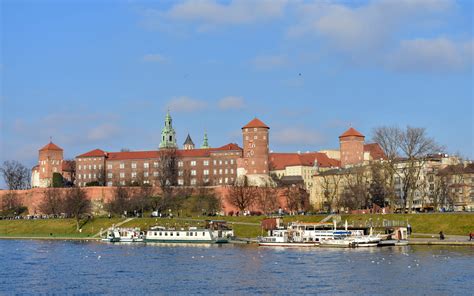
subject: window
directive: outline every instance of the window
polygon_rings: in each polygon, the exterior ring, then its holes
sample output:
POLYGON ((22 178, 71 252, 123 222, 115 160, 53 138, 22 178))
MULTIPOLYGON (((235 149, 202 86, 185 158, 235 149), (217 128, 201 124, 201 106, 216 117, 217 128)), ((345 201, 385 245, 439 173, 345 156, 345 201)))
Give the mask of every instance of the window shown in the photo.
POLYGON ((158 168, 158 162, 154 162, 153 164, 154 168, 158 168))
POLYGON ((213 160, 213 164, 216 165, 217 163, 217 161, 215 160, 213 160))
POLYGON ((196 179, 191 179, 191 185, 196 185, 197 181, 196 183, 196 179))
POLYGON ((178 179, 178 185, 184 185, 184 183, 183 179, 178 179))
POLYGON ((110 187, 114 184, 110 181, 108 183, 107 181, 107 186, 110 187))
POLYGON ((78 169, 81 170, 81 165, 80 166, 79 164, 78 169))
POLYGON ((81 179, 81 174, 76 175, 78 176, 78 179, 81 179))
POLYGON ((100 168, 98 169, 102 169, 102 165, 97 166, 100 168))
POLYGON ((93 166, 94 170, 98 169, 97 168, 95 164, 93 166))
POLYGON ((125 177, 125 173, 123 172, 120 173, 120 178, 124 178, 125 177))
POLYGON ((124 169, 125 168, 125 164, 124 163, 120 163, 120 169, 124 169))
POLYGON ((209 162, 210 161, 207 160, 203 161, 203 165, 206 166, 210 165, 209 164, 209 162))
POLYGON ((178 176, 183 176, 184 174, 182 170, 178 171, 178 176))
POLYGON ((256 134, 254 137, 255 140, 258 138, 256 134))
POLYGON ((136 172, 132 172, 131 175, 132 178, 136 178, 137 173, 136 172))
POLYGON ((213 171, 214 176, 215 175, 217 174, 217 170, 215 168, 213 171))
POLYGON ((113 168, 112 164, 108 164, 107 167, 107 169, 113 169, 113 168))
POLYGON ((178 163, 178 167, 183 167, 183 161, 179 161, 178 163))
POLYGON ((208 174, 209 176, 209 170, 205 170, 204 169, 203 174, 207 176, 208 174))
POLYGON ((226 176, 225 181, 225 183, 228 183, 228 178, 226 176))
POLYGON ((223 165, 221 164, 223 163, 221 159, 219 162, 219 165, 223 165))
POLYGON ((131 165, 132 169, 136 169, 137 168, 137 164, 133 162, 131 165))
POLYGON ((225 169, 225 174, 228 174, 228 169, 225 169))
POLYGON ((150 163, 146 162, 143 164, 145 169, 148 169, 149 168, 149 164, 150 163))
POLYGON ((196 161, 191 161, 190 164, 192 166, 196 166, 196 161))
POLYGON ((89 170, 93 169, 92 168, 92 165, 89 165, 89 170))
POLYGON ((157 176, 159 175, 157 171, 155 171, 154 173, 153 171, 153 176, 155 177, 159 177, 157 176))
POLYGON ((192 176, 196 176, 196 170, 191 170, 191 174, 192 176))
POLYGON ((230 164, 234 164, 234 160, 232 158, 230 161, 230 164))
POLYGON ((144 172, 144 177, 149 177, 149 173, 148 172, 144 172))
POLYGON ((222 174, 222 169, 219 169, 219 174, 222 174))
POLYGON ((108 173, 108 178, 110 178, 108 179, 113 178, 113 174, 112 173, 108 173))
POLYGON ((120 181, 120 183, 123 187, 125 185, 125 181, 121 180, 123 181, 120 181))
POLYGON ((234 174, 234 169, 230 169, 230 173, 233 174, 234 174))
POLYGON ((89 173, 89 179, 92 179, 92 175, 93 174, 89 173))
POLYGON ((149 184, 150 183, 149 180, 144 180, 143 183, 145 184, 149 184))
POLYGON ((226 165, 228 165, 228 161, 226 159, 225 164, 226 165))
POLYGON ((97 178, 95 172, 93 175, 94 180, 95 179, 97 178))

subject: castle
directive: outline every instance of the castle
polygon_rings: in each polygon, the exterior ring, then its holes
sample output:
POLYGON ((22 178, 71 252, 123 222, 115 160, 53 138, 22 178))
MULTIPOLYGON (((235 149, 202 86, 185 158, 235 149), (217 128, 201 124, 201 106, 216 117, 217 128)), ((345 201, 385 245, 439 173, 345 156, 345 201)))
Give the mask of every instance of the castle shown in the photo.
POLYGON ((233 185, 243 180, 253 186, 275 186, 274 179, 299 181, 309 190, 312 185, 312 177, 316 172, 334 168, 350 166, 379 158, 384 154, 377 144, 365 144, 363 135, 351 127, 339 137, 341 149, 302 153, 270 153, 270 127, 256 117, 242 127, 242 149, 237 143, 230 143, 217 147, 210 147, 206 132, 201 148, 196 148, 189 133, 183 145, 183 149, 179 149, 171 115, 167 112, 161 135, 159 149, 147 151, 131 151, 111 152, 100 149, 91 150, 75 157, 75 173, 71 172, 74 164, 63 161, 63 149, 51 142, 39 150, 39 164, 33 168, 32 183, 34 187, 51 187, 52 175, 56 172, 62 174, 65 179, 70 180, 77 186, 106 186, 148 184, 157 186, 160 173, 160 161, 168 151, 173 151, 177 164, 176 186, 218 186, 233 185))

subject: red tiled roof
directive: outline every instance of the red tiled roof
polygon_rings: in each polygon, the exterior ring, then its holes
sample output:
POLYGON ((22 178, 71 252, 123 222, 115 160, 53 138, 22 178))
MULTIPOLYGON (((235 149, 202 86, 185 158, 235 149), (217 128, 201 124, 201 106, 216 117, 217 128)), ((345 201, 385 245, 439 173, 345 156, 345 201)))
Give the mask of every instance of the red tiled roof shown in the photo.
POLYGON ((53 150, 62 151, 64 150, 55 144, 51 142, 50 142, 39 150, 40 151, 53 150))
POLYGON ((366 137, 359 132, 353 128, 352 127, 350 128, 341 135, 340 134, 339 138, 349 137, 351 136, 360 137, 366 137))
POLYGON ((159 156, 159 151, 155 150, 157 151, 137 151, 117 152, 110 152, 107 154, 108 160, 115 160, 136 159, 141 159, 158 158, 159 156))
MULTIPOLYGON (((96 149, 91 151, 84 154, 78 156, 78 157, 101 156, 106 156, 108 160, 114 160, 137 159, 146 159, 159 158, 161 152, 159 150, 145 151, 139 151, 117 152, 105 152, 99 149, 96 149)), ((180 157, 209 157, 212 152, 231 151, 241 151, 242 149, 238 145, 234 143, 230 143, 221 147, 215 148, 201 149, 181 150, 177 150, 177 155, 180 157)))
POLYGON ((76 157, 102 157, 106 156, 107 153, 104 151, 100 149, 95 149, 85 153, 78 156, 76 157))
POLYGON ((368 144, 365 144, 364 146, 364 150, 365 152, 369 152, 373 160, 387 159, 385 158, 387 158, 384 152, 378 143, 372 143, 368 144))
POLYGON ((66 160, 62 162, 62 171, 65 171, 70 172, 74 171, 75 165, 75 161, 71 160, 66 160))
POLYGON ((298 165, 307 166, 313 166, 316 160, 318 166, 323 167, 339 167, 340 163, 338 160, 329 158, 326 154, 315 152, 310 153, 304 153, 300 154, 296 153, 270 153, 269 157, 271 168, 278 170, 284 169, 288 166, 300 166, 298 165))
POLYGON ((260 120, 257 118, 255 118, 252 120, 243 127, 242 128, 242 129, 247 128, 265 128, 269 129, 269 127, 260 120))

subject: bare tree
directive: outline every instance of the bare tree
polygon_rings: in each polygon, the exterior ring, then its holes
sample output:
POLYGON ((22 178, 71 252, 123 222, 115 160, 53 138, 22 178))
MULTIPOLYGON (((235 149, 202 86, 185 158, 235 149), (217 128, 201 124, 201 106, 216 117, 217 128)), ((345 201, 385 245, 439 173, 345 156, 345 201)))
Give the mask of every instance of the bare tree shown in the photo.
POLYGON ((357 209, 366 208, 369 206, 370 196, 370 186, 368 172, 366 171, 366 167, 356 167, 349 170, 344 174, 345 182, 344 190, 339 203, 342 206, 351 209, 357 209))
POLYGON ((245 210, 255 203, 257 196, 257 187, 249 187, 248 184, 247 177, 244 177, 243 183, 229 187, 229 191, 227 195, 227 201, 232 205, 238 208, 240 212, 245 210))
MULTIPOLYGON (((69 217, 74 217, 76 220, 76 229, 79 230, 87 221, 81 225, 80 220, 84 218, 85 215, 90 213, 91 209, 91 203, 87 196, 86 192, 82 188, 78 187, 75 187, 68 190, 65 195, 64 202, 64 210, 65 214, 69 217)), ((90 217, 87 215, 88 219, 90 217)))
POLYGON ((130 189, 126 187, 122 186, 117 186, 114 190, 113 198, 110 201, 106 206, 109 212, 118 215, 123 215, 131 209, 131 205, 130 198, 131 196, 130 189))
POLYGON ((328 210, 334 210, 337 205, 337 202, 339 198, 340 185, 342 177, 338 172, 333 171, 329 172, 324 172, 320 175, 322 180, 320 184, 324 197, 324 206, 328 208, 328 210))
POLYGON ((50 215, 58 215, 62 212, 63 204, 63 198, 62 191, 59 189, 47 188, 43 193, 42 199, 40 205, 39 204, 39 209, 42 213, 50 215))
POLYGON ((22 164, 17 161, 5 161, 1 167, 0 165, 0 171, 9 190, 19 190, 26 189, 30 188, 30 181, 31 177, 30 170, 22 164))
POLYGON ((405 130, 395 127, 379 127, 374 130, 374 135, 373 140, 381 146, 389 160, 385 163, 391 174, 390 178, 393 186, 394 184, 395 174, 401 181, 403 208, 408 208, 411 212, 415 193, 424 185, 424 181, 421 177, 424 164, 428 155, 442 151, 443 148, 436 144, 435 140, 427 136, 426 129, 407 126, 405 130))
POLYGON ((293 186, 288 186, 285 191, 285 195, 287 202, 288 210, 293 213, 297 213, 298 211, 305 210, 307 209, 309 202, 308 198, 309 196, 305 189, 303 187, 295 185, 291 185, 293 186))
POLYGON ((270 187, 261 187, 257 188, 257 198, 256 200, 257 204, 262 211, 266 214, 270 214, 279 208, 279 206, 277 196, 277 192, 274 188, 270 187))
POLYGON ((27 211, 27 209, 22 203, 20 198, 16 192, 14 191, 9 191, 8 193, 4 195, 1 199, 1 215, 10 216, 16 216, 21 214, 27 211))
POLYGON ((369 190, 371 198, 371 203, 384 208, 386 199, 394 195, 390 193, 392 189, 390 186, 390 173, 382 163, 378 162, 370 163, 370 169, 371 173, 370 184, 369 190))

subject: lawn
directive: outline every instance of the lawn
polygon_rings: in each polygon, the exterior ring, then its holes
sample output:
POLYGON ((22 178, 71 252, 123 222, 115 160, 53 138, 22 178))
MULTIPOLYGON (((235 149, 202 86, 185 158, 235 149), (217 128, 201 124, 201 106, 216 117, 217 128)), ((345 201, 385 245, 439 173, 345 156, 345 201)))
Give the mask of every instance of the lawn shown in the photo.
MULTIPOLYGON (((383 220, 408 221, 411 225, 414 233, 438 234, 442 230, 445 234, 458 235, 466 235, 474 230, 474 214, 464 213, 440 213, 438 214, 394 214, 378 215, 374 214, 358 215, 342 215, 341 220, 342 225, 347 218, 349 225, 364 226, 369 220, 376 225, 381 225, 383 220)), ((81 233, 77 232, 74 219, 19 220, 0 220, 0 236, 17 237, 21 236, 34 237, 91 237, 102 229, 105 229, 125 219, 122 218, 94 218, 83 226, 81 233)), ((238 217, 234 216, 220 217, 197 217, 179 219, 159 218, 138 218, 128 222, 122 227, 138 227, 145 230, 155 225, 174 227, 203 226, 203 221, 207 219, 225 220, 231 222, 236 236, 250 238, 262 235, 260 223, 264 216, 238 217)), ((316 216, 284 216, 284 222, 298 221, 305 222, 319 222, 326 216, 317 214, 316 216)))

